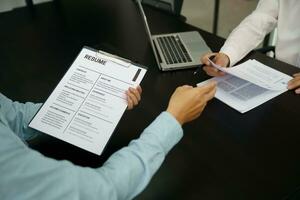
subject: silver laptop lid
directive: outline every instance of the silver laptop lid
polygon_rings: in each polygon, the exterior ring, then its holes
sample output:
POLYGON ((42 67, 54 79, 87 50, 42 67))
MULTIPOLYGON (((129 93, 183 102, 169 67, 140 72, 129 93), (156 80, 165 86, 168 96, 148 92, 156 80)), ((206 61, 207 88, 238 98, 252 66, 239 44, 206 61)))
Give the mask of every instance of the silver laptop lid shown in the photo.
POLYGON ((153 51, 157 64, 159 67, 160 69, 161 67, 158 57, 154 43, 152 39, 152 36, 148 23, 144 10, 141 3, 141 0, 136 0, 138 5, 139 10, 143 19, 144 24, 146 31, 148 37, 151 45, 151 47, 153 51))

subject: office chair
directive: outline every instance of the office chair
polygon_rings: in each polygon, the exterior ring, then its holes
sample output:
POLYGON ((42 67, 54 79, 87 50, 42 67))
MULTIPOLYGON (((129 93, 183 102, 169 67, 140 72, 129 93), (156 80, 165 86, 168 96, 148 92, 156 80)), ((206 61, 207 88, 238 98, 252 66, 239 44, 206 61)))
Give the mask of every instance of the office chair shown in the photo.
MULTIPOLYGON (((34 4, 33 0, 25 0, 25 1, 27 8, 29 8, 33 13, 34 11, 34 7, 35 3, 37 3, 36 1, 34 4)), ((46 1, 50 2, 52 2, 50 1, 54 2, 55 5, 59 5, 59 0, 49 0, 45 1, 41 1, 44 2, 48 2, 46 1)))
POLYGON ((25 0, 26 4, 28 8, 33 8, 33 0, 25 0))
POLYGON ((178 17, 184 21, 186 21, 186 19, 185 17, 181 15, 181 11, 183 2, 183 0, 142 0, 142 3, 145 4, 149 5, 161 10, 165 11, 174 15, 178 17))
POLYGON ((260 52, 269 56, 275 58, 275 45, 277 37, 277 28, 272 31, 272 32, 267 35, 266 36, 263 42, 263 47, 261 48, 256 49, 256 51, 260 52))

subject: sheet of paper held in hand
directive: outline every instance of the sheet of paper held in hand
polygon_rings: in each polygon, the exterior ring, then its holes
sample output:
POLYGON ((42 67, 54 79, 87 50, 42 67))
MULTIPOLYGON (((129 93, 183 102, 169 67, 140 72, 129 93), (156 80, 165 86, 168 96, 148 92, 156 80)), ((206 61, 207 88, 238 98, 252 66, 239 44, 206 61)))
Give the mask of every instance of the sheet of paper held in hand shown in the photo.
POLYGON ((138 86, 146 73, 146 69, 140 66, 107 55, 88 48, 83 48, 69 69, 50 96, 28 126, 55 137, 98 155, 100 155, 117 125, 127 106, 125 91, 130 87, 134 87, 138 86))
POLYGON ((241 64, 231 68, 224 68, 217 65, 210 61, 211 64, 218 69, 226 73, 226 75, 221 77, 216 77, 200 83, 199 82, 198 87, 204 84, 210 80, 214 80, 218 82, 217 87, 216 98, 217 98, 226 104, 242 113, 244 113, 256 107, 281 94, 287 90, 287 85, 288 81, 292 79, 292 77, 280 72, 265 65, 255 60, 249 60, 241 64))

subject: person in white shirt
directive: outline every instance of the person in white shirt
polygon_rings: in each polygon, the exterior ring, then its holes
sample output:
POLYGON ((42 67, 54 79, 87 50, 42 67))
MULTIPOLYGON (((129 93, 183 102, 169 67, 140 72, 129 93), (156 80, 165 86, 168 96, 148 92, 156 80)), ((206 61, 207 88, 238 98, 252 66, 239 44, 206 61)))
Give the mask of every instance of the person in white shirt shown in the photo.
MULTIPOLYGON (((209 65, 208 58, 214 54, 214 62, 223 67, 232 67, 247 54, 261 43, 266 35, 277 27, 278 33, 275 51, 276 59, 280 60, 300 68, 300 22, 299 18, 300 10, 300 0, 260 0, 256 9, 237 26, 229 36, 221 49, 218 53, 209 53, 203 56, 201 60, 206 66, 203 68, 206 73, 211 76, 221 76, 225 74, 209 65)), ((288 83, 288 89, 295 89, 295 94, 300 94, 300 73, 292 75, 295 77, 288 83)))

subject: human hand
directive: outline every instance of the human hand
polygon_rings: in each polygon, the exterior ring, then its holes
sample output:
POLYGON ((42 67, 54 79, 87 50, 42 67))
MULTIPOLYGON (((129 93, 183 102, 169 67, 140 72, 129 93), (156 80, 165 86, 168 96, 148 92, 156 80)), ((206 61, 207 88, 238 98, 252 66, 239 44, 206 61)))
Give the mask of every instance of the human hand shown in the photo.
POLYGON ((206 105, 208 101, 212 99, 214 97, 216 90, 216 82, 212 82, 200 87, 194 87, 186 85, 176 88, 169 101, 169 106, 168 104, 167 112, 168 112, 174 116, 181 125, 185 123, 193 120, 200 116, 206 105))
POLYGON ((288 82, 288 89, 290 90, 295 89, 295 93, 298 94, 300 94, 300 73, 297 73, 293 75, 294 78, 288 82))
POLYGON ((225 74, 225 73, 219 70, 212 66, 208 60, 209 58, 214 56, 214 58, 212 60, 214 63, 222 67, 228 67, 230 63, 230 59, 229 58, 226 54, 222 53, 207 53, 201 58, 201 62, 206 65, 203 68, 204 71, 210 76, 224 76, 225 74))
POLYGON ((142 89, 140 86, 137 86, 137 88, 133 88, 131 87, 126 91, 127 99, 127 103, 128 105, 127 110, 131 110, 132 108, 138 104, 141 99, 142 89))

